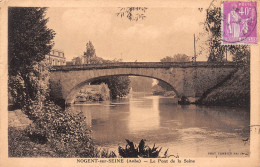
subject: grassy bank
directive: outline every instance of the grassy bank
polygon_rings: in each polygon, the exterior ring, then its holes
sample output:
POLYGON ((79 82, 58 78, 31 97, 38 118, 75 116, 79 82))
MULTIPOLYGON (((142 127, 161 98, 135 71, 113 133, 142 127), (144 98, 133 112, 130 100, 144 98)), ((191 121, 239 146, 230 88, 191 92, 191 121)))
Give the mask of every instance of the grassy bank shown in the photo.
POLYGON ((250 70, 249 66, 244 68, 240 69, 233 74, 228 77, 228 78, 205 94, 203 95, 201 99, 199 99, 197 103, 203 105, 212 105, 235 106, 246 107, 250 107, 250 70))

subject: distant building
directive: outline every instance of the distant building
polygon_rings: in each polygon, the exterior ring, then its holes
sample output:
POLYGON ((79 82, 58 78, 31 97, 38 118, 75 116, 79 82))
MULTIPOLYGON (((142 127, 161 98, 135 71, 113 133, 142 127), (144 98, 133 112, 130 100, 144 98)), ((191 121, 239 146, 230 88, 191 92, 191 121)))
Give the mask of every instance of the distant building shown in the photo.
POLYGON ((47 56, 46 54, 46 58, 52 66, 55 66, 66 65, 66 59, 64 55, 64 52, 62 51, 56 50, 52 50, 47 56))

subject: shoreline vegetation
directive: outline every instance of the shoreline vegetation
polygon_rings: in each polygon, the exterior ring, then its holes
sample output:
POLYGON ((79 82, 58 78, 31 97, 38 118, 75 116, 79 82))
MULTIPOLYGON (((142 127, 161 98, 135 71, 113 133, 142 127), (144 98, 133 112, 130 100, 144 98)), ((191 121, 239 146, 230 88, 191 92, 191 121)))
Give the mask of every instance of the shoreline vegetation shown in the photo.
POLYGON ((107 85, 108 84, 102 83, 99 85, 88 85, 81 89, 77 96, 76 96, 74 104, 82 103, 87 103, 96 102, 105 101, 110 99, 110 91, 107 85))
POLYGON ((250 70, 249 66, 238 70, 221 83, 217 85, 205 93, 200 99, 195 102, 195 104, 199 105, 216 106, 233 106, 249 108, 250 106, 250 70))

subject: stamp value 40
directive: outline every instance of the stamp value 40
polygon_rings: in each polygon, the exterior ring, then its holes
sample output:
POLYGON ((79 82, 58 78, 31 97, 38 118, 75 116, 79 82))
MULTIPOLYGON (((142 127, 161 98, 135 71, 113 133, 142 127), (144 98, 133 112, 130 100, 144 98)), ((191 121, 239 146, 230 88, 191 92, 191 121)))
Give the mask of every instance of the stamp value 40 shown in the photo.
POLYGON ((247 45, 252 44, 257 44, 257 2, 247 1, 224 1, 222 5, 222 44, 243 44, 247 45))

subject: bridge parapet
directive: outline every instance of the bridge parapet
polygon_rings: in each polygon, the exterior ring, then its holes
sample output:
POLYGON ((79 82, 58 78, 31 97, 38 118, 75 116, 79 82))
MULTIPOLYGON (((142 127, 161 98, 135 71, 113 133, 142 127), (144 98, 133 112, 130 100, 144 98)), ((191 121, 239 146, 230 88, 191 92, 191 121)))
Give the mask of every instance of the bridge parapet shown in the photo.
POLYGON ((54 66, 51 71, 50 79, 54 85, 59 85, 60 89, 55 94, 55 98, 64 99, 68 103, 72 103, 76 95, 84 85, 85 85, 96 79, 98 79, 109 76, 141 76, 153 78, 158 80, 163 81, 172 87, 175 92, 177 97, 185 96, 188 97, 200 97, 204 92, 220 83, 231 74, 236 71, 242 64, 237 64, 233 62, 214 63, 204 62, 172 62, 121 62, 119 63, 115 63, 84 65, 60 66, 54 66))
POLYGON ((94 64, 74 65, 52 66, 54 67, 50 70, 53 71, 64 71, 83 70, 102 69, 124 68, 167 68, 189 68, 196 67, 203 68, 201 67, 210 68, 234 68, 242 66, 242 64, 238 64, 234 62, 220 62, 216 63, 204 62, 119 62, 117 63, 112 63, 94 64))

